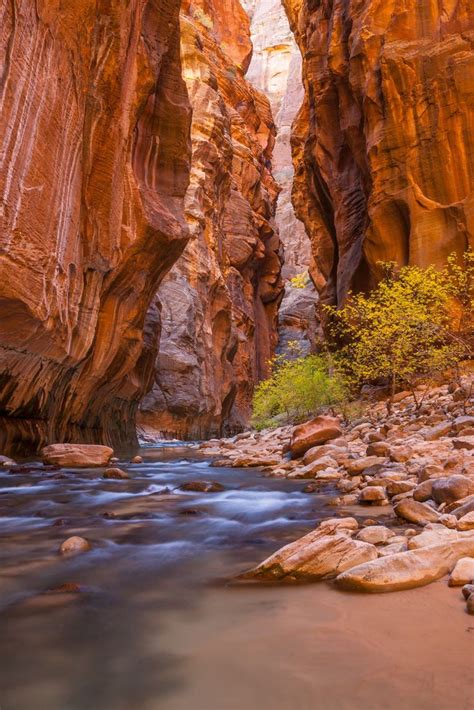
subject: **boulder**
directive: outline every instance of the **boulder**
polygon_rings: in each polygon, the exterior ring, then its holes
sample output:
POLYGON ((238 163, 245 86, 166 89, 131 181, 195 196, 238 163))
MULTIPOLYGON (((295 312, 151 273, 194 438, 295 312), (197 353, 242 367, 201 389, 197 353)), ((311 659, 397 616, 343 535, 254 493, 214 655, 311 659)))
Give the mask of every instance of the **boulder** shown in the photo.
POLYGON ((469 531, 474 530, 474 510, 462 516, 458 521, 457 526, 458 530, 463 531, 469 531))
POLYGON ((201 492, 208 493, 221 492, 225 490, 224 486, 218 482, 214 481, 190 481, 180 485, 179 488, 184 491, 201 492))
POLYGON ((411 491, 415 488, 415 484, 411 481, 399 480, 401 481, 391 480, 387 485, 386 490, 388 495, 391 497, 398 495, 402 493, 407 493, 411 491))
POLYGON ((338 447, 331 444, 327 444, 310 448, 303 456, 303 462, 306 466, 321 458, 330 455, 328 456, 340 455, 343 451, 342 447, 338 447))
POLYGON ((384 505, 388 503, 385 493, 385 489, 381 486, 368 486, 362 490, 359 495, 359 502, 362 503, 384 505))
POLYGON ((334 577, 342 571, 360 563, 355 560, 365 561, 376 559, 378 553, 374 545, 351 539, 351 534, 357 527, 357 522, 352 518, 332 519, 323 523, 315 530, 301 538, 280 549, 255 568, 241 576, 241 579, 272 580, 281 580, 287 582, 305 582, 334 577))
POLYGON ((86 539, 79 536, 71 536, 64 541, 59 548, 59 552, 64 555, 81 553, 91 550, 91 545, 86 539))
POLYGON ((456 541, 422 548, 379 558, 348 570, 339 575, 336 580, 337 585, 343 589, 354 591, 375 592, 385 592, 398 591, 423 586, 437 580, 449 573, 459 559, 474 553, 474 535, 469 539, 456 541))
POLYGON ((454 430, 458 433, 468 428, 474 427, 474 416, 468 415, 458 416, 454 421, 453 426, 454 430))
POLYGON ((108 479, 114 479, 118 480, 125 479, 130 479, 130 475, 126 472, 118 468, 109 468, 104 471, 103 478, 108 479))
POLYGON ((339 419, 327 416, 318 416, 312 420, 298 426, 293 429, 290 445, 290 450, 292 458, 298 458, 315 445, 324 444, 328 441, 341 436, 342 432, 339 419))
POLYGON ((62 467, 83 468, 107 466, 114 450, 107 446, 99 445, 77 444, 52 444, 42 449, 41 454, 44 464, 56 464, 62 467))
POLYGON ((374 525, 363 528, 356 536, 356 539, 375 545, 385 544, 387 541, 395 535, 393 531, 386 527, 381 525, 374 525))
POLYGON ((462 593, 465 599, 467 600, 470 596, 474 594, 474 584, 471 583, 465 584, 462 589, 462 593))
POLYGON ((468 496, 474 493, 474 480, 462 475, 456 474, 451 476, 439 478, 432 481, 432 492, 431 496, 438 504, 445 503, 452 503, 468 496))
POLYGON ((446 436, 451 432, 452 424, 451 420, 446 420, 432 427, 422 430, 421 433, 426 441, 434 441, 446 436))
POLYGON ((453 445, 454 449, 461 450, 463 449, 468 450, 474 450, 474 436, 463 436, 465 437, 453 439, 453 445))
POLYGON ((346 459, 343 463, 344 467, 349 474, 350 475, 357 475, 376 466, 380 467, 387 463, 387 459, 383 457, 373 456, 369 456, 352 460, 346 459))
POLYGON ((421 525, 425 525, 428 523, 437 521, 439 517, 439 513, 429 506, 423 503, 418 502, 407 497, 406 499, 402 500, 395 506, 394 510, 397 516, 409 522, 421 525))
POLYGON ((413 494, 413 499, 418 502, 425 502, 431 498, 432 494, 433 480, 431 479, 427 479, 421 483, 414 489, 413 494))
POLYGON ((143 463, 143 457, 139 455, 136 455, 138 456, 134 456, 131 460, 131 463, 135 464, 139 464, 143 463))
POLYGON ((468 598, 466 604, 466 610, 468 614, 473 615, 474 615, 474 594, 471 594, 468 598))
POLYGON ((457 561, 450 575, 448 582, 449 586, 461 586, 473 583, 474 581, 474 549, 471 556, 462 558, 457 561))

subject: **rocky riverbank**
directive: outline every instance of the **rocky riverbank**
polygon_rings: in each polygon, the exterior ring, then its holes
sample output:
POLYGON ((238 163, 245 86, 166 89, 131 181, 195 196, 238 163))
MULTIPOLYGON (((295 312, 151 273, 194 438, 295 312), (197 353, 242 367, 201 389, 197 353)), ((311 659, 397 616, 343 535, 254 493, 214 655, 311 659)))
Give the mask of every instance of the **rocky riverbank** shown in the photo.
POLYGON ((309 495, 315 495, 331 482, 339 493, 331 502, 337 513, 308 534, 284 547, 241 577, 249 579, 295 582, 335 578, 338 587, 351 590, 377 592, 401 590, 424 585, 449 575, 449 585, 464 585, 468 613, 474 613, 473 581, 474 577, 474 417, 473 402, 465 388, 444 385, 430 390, 418 409, 409 392, 397 394, 390 414, 384 401, 367 404, 364 416, 347 424, 332 416, 322 416, 298 426, 287 426, 261 432, 249 432, 227 439, 207 441, 196 446, 202 454, 214 457, 213 466, 262 467, 266 476, 292 478, 309 495))

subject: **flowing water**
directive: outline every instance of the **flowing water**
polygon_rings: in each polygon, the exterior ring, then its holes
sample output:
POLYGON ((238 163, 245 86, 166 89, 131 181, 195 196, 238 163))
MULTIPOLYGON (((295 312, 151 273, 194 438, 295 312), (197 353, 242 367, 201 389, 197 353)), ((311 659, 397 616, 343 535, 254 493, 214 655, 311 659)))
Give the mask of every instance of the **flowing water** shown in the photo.
POLYGON ((263 477, 259 470, 214 468, 183 448, 143 449, 144 463, 128 467, 133 479, 124 481, 105 480, 95 471, 0 473, 0 710, 285 710, 474 709, 472 674, 474 666, 474 620, 464 613, 458 590, 447 589, 444 582, 411 592, 372 596, 341 594, 325 583, 303 586, 229 584, 229 580, 287 542, 312 529, 318 520, 335 512, 325 505, 325 495, 305 495, 298 483, 263 477), (71 534, 84 536, 93 544, 92 552, 65 559, 56 553, 61 542, 71 534), (195 493, 178 490, 181 483, 193 480, 218 480, 225 487, 221 493, 195 493))

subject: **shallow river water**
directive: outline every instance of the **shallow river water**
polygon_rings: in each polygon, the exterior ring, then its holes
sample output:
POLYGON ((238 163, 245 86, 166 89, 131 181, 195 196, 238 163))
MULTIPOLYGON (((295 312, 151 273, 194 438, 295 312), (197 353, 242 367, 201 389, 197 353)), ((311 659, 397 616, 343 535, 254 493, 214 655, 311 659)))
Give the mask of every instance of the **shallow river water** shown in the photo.
POLYGON ((447 588, 445 581, 410 592, 371 596, 340 593, 327 583, 301 586, 229 584, 229 580, 279 547, 313 528, 319 519, 335 514, 325 503, 325 495, 304 495, 300 483, 264 478, 258 470, 213 468, 184 448, 143 449, 144 463, 127 467, 133 478, 127 481, 105 481, 97 471, 0 473, 0 710, 385 710, 474 710, 474 619, 465 614, 459 590, 447 588), (88 538, 94 547, 89 553, 66 559, 57 554, 58 545, 72 533, 88 538), (192 480, 217 480, 226 487, 221 493, 188 493, 176 489, 181 483, 192 480), (67 583, 80 592, 44 593, 67 583))

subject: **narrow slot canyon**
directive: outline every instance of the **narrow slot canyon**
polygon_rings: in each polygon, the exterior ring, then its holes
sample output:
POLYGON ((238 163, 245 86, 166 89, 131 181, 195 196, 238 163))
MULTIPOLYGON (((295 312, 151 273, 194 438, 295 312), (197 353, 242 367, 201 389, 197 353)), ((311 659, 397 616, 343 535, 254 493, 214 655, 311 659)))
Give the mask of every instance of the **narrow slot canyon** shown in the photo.
POLYGON ((419 710, 474 710, 474 224, 474 0, 0 0, 0 629, 0 710, 419 710))

